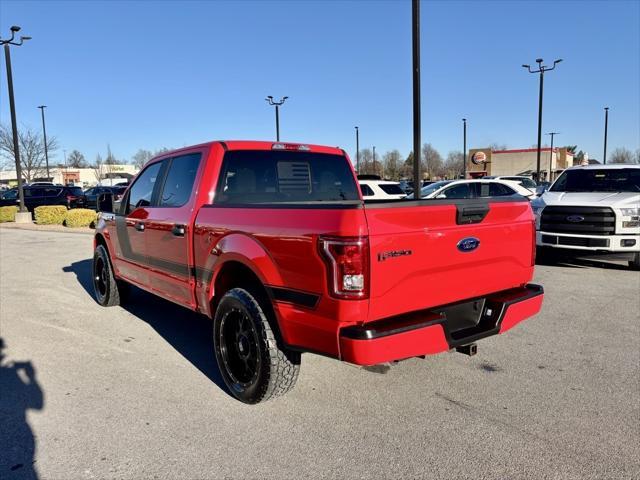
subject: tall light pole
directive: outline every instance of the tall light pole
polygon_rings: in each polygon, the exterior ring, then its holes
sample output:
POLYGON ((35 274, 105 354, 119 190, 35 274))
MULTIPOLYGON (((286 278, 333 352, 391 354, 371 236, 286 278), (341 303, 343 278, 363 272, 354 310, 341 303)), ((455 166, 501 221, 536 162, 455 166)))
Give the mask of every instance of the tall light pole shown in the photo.
POLYGON ((421 107, 420 84, 420 0, 412 0, 412 60, 413 82, 413 146, 414 166, 413 170, 414 176, 414 199, 420 199, 421 193, 420 165, 421 151, 421 107))
POLYGON ((529 73, 539 73, 539 97, 538 120, 537 152, 536 177, 536 181, 540 181, 541 148, 542 122, 543 91, 544 73, 555 69, 556 65, 562 61, 562 59, 558 59, 554 61, 553 66, 550 67, 542 65, 543 61, 543 58, 539 58, 535 60, 538 65, 538 70, 532 70, 530 66, 525 64, 521 66, 527 69, 529 73))
POLYGON ((46 129, 44 109, 48 106, 45 105, 38 106, 38 107, 41 111, 42 117, 43 135, 46 166, 47 180, 49 180, 50 175, 49 170, 48 147, 47 142, 46 129))
POLYGON ((356 137, 356 171, 358 175, 360 172, 360 166, 359 168, 360 163, 359 156, 359 127, 355 125, 356 137))
POLYGON ((606 164, 607 156, 607 146, 608 124, 608 115, 609 107, 604 107, 605 113, 605 120, 604 139, 604 143, 603 160, 603 164, 606 164))
POLYGON ((551 144, 549 160, 549 176, 547 180, 547 181, 551 182, 553 180, 551 179, 552 173, 552 164, 553 152, 554 140, 554 136, 560 134, 560 132, 549 132, 546 134, 551 136, 551 144))
POLYGON ((276 129, 276 139, 279 143, 280 139, 279 118, 279 107, 285 102, 288 97, 287 96, 283 97, 278 102, 274 101, 273 96, 269 96, 265 99, 271 106, 275 106, 276 129))
POLYGON ((463 172, 463 179, 466 179, 466 161, 467 153, 466 155, 467 147, 467 119, 463 117, 463 172))
POLYGON ((10 29, 11 33, 11 37, 5 40, 0 38, 0 44, 4 46, 7 74, 8 91, 10 106, 14 152, 14 156, 16 168, 19 198, 19 208, 20 212, 26 212, 24 201, 24 194, 22 180, 22 172, 19 149, 19 144, 16 115, 11 64, 10 49, 10 45, 16 46, 20 46, 27 40, 32 38, 28 36, 21 36, 19 42, 14 41, 15 35, 22 28, 18 26, 12 26, 10 29))

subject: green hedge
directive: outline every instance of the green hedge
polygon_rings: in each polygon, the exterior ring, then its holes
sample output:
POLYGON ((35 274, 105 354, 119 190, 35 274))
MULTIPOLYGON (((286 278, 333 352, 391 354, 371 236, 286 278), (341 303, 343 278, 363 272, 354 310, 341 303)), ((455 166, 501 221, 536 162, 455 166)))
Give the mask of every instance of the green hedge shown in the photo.
POLYGON ((35 223, 42 225, 62 225, 65 219, 67 212, 67 207, 58 205, 51 206, 39 206, 34 209, 35 223))
POLYGON ((4 206, 0 208, 0 223, 5 222, 15 222, 15 216, 18 211, 18 206, 4 206))
POLYGON ((72 228, 81 227, 87 227, 94 226, 97 220, 97 214, 94 210, 86 209, 71 209, 66 212, 65 225, 72 228))

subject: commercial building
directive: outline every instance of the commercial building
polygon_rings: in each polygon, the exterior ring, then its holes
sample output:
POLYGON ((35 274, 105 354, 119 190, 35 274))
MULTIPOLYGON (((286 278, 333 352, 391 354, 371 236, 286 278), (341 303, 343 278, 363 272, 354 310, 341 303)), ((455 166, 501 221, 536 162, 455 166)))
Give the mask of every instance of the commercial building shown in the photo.
MULTIPOLYGON (((525 149, 501 150, 494 151, 490 148, 478 148, 470 150, 466 162, 466 166, 469 177, 476 178, 485 176, 516 175, 528 176, 535 179, 537 163, 537 148, 525 149)), ((540 181, 553 181, 565 169, 573 165, 573 154, 564 147, 551 149, 547 147, 541 149, 540 167, 541 173, 540 181)))
MULTIPOLYGON (((115 165, 103 165, 99 167, 90 168, 54 167, 50 167, 48 179, 44 169, 38 169, 38 173, 34 177, 32 181, 50 181, 56 184, 68 185, 71 184, 85 188, 99 184, 104 185, 111 185, 124 182, 128 182, 138 172, 138 168, 132 165, 122 164, 115 165)), ((0 186, 9 187, 17 186, 17 175, 15 170, 0 171, 0 186)))

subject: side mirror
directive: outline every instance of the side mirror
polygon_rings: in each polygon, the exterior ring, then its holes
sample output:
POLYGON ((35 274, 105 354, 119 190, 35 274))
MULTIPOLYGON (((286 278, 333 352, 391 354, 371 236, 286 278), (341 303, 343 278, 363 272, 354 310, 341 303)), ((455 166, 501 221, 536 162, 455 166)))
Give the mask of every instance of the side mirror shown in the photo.
POLYGON ((114 208, 113 193, 103 193, 98 196, 97 203, 97 211, 107 213, 114 213, 114 208))

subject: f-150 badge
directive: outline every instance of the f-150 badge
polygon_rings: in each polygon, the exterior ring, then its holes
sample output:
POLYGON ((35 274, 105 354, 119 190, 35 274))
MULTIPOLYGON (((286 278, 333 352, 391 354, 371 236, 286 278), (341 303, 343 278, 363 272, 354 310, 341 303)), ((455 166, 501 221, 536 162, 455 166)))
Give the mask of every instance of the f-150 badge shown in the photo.
POLYGON ((398 257, 412 255, 412 251, 410 250, 395 250, 391 251, 381 252, 377 254, 378 261, 382 262, 389 258, 393 258, 398 257))

